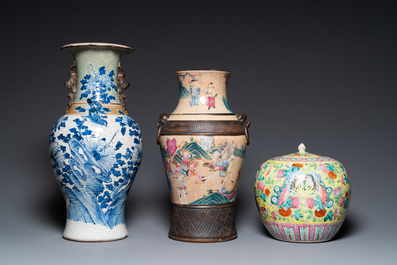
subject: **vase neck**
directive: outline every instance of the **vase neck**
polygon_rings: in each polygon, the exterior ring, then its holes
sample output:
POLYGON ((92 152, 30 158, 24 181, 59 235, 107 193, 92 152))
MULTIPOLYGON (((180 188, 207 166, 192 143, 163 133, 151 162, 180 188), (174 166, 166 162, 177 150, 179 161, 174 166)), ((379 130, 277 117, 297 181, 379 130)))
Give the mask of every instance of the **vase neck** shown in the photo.
POLYGON ((77 76, 76 93, 74 103, 89 103, 96 102, 102 104, 121 104, 118 93, 117 82, 118 66, 122 53, 116 49, 107 48, 78 47, 80 48, 74 48, 72 52, 74 56, 76 67, 77 76))
POLYGON ((180 95, 178 105, 172 114, 229 114, 233 113, 228 104, 226 92, 226 88, 230 72, 224 71, 210 70, 206 71, 202 70, 197 70, 195 71, 180 71, 176 72, 179 83, 180 95))

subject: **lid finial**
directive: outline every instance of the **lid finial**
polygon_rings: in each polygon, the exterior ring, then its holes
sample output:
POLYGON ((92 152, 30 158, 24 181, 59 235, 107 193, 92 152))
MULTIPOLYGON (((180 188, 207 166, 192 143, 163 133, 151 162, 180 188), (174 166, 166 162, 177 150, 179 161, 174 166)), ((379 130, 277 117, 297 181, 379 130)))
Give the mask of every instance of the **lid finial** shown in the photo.
POLYGON ((305 145, 302 143, 298 146, 298 149, 300 153, 304 153, 306 149, 305 145))

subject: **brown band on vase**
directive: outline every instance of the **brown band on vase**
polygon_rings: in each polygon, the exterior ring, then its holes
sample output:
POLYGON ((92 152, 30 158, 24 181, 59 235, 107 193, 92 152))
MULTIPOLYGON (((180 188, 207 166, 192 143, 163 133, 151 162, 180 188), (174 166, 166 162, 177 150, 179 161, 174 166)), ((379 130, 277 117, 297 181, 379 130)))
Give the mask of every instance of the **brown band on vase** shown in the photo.
POLYGON ((160 114, 160 120, 156 122, 156 126, 158 129, 157 140, 157 144, 161 143, 160 142, 160 136, 165 135, 197 135, 212 136, 227 135, 231 136, 244 135, 246 136, 247 144, 249 144, 249 140, 248 129, 250 125, 250 121, 246 120, 247 116, 244 112, 237 115, 238 121, 220 120, 210 120, 188 121, 168 121, 169 115, 164 113, 160 114))
MULTIPOLYGON (((103 114, 106 115, 118 115, 123 114, 128 115, 128 114, 125 108, 120 104, 101 104, 102 108, 108 110, 103 114)), ((67 110, 65 114, 66 115, 80 114, 84 113, 88 111, 88 104, 86 103, 73 103, 67 110)))
POLYGON ((176 240, 192 242, 201 242, 205 243, 212 242, 221 242, 231 240, 237 238, 237 233, 235 225, 235 202, 217 205, 180 205, 172 203, 171 206, 171 224, 169 232, 169 237, 176 240))

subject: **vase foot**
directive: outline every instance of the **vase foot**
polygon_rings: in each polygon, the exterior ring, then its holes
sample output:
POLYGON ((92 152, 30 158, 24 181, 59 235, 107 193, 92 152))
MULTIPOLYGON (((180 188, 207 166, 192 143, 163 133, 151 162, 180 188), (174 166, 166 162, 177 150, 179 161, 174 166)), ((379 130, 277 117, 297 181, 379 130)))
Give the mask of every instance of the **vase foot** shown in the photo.
POLYGON ((128 234, 125 224, 120 224, 116 226, 111 229, 108 227, 102 225, 98 225, 89 223, 79 222, 72 221, 68 219, 66 223, 65 229, 63 234, 63 238, 73 241, 86 242, 103 242, 119 240, 126 238, 128 234))
POLYGON ((169 234, 169 238, 181 241, 209 243, 212 242, 220 242, 232 240, 237 237, 237 232, 235 226, 235 203, 215 205, 185 205, 171 204, 171 224, 169 234))

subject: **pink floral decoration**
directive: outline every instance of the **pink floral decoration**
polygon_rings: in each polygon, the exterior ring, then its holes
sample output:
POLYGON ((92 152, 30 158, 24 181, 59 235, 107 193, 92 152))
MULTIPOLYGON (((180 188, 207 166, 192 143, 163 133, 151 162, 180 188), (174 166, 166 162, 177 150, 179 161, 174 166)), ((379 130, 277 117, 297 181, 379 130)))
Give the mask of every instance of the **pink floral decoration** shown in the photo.
POLYGON ((275 176, 279 179, 282 179, 284 174, 284 170, 283 169, 279 169, 277 173, 277 176, 275 176))
POLYGON ((336 197, 340 195, 342 191, 341 187, 338 187, 334 189, 334 196, 336 197))
POLYGON ((292 201, 291 206, 292 204, 292 207, 296 209, 297 208, 299 208, 300 204, 300 199, 298 197, 294 196, 290 198, 292 199, 292 201))
POLYGON ((342 207, 343 207, 345 199, 345 198, 346 197, 342 196, 339 201, 339 206, 342 207))
POLYGON ((264 185, 263 182, 258 182, 257 184, 257 188, 261 190, 263 193, 264 189, 264 185))
POLYGON ((166 143, 167 145, 167 151, 169 152, 170 156, 173 156, 176 150, 177 150, 176 143, 176 139, 167 139, 166 143))
POLYGON ((326 173, 330 172, 329 171, 325 165, 326 164, 320 164, 319 166, 320 170, 326 173))
POLYGON ((346 185, 346 182, 345 182, 343 174, 341 176, 341 183, 344 185, 346 185))
POLYGON ((308 207, 308 208, 312 209, 314 206, 314 202, 312 197, 308 197, 306 200, 306 204, 308 207))
POLYGON ((275 222, 277 219, 274 209, 271 213, 271 215, 275 222))
POLYGON ((336 217, 337 219, 339 212, 337 207, 335 210, 334 216, 334 220, 336 220, 336 217))

